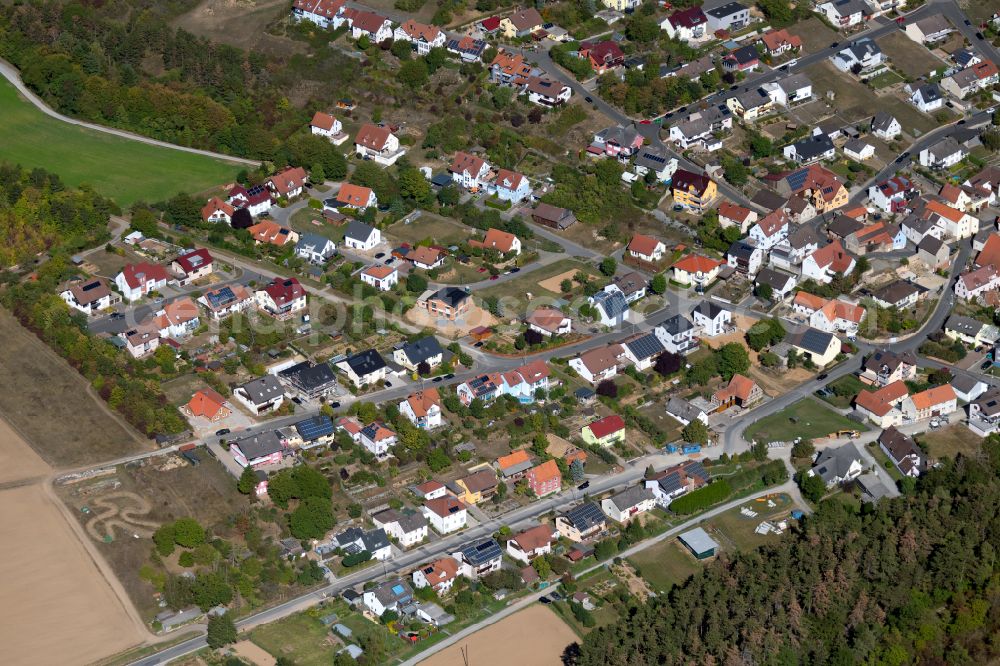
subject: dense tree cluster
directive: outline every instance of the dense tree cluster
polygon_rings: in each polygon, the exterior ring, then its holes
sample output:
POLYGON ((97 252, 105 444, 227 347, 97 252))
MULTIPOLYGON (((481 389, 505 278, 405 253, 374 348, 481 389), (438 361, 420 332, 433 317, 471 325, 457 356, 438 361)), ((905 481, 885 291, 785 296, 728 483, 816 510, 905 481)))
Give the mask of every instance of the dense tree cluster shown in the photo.
POLYGON ((786 539, 755 551, 723 555, 718 561, 671 592, 634 607, 628 617, 588 634, 572 661, 580 666, 609 666, 658 663, 871 664, 935 663, 975 664, 992 662, 1000 652, 995 638, 1000 630, 1000 579, 995 545, 1000 543, 1000 476, 1000 440, 995 436, 983 442, 986 453, 980 461, 961 457, 923 476, 912 493, 855 511, 842 502, 826 501, 786 539))

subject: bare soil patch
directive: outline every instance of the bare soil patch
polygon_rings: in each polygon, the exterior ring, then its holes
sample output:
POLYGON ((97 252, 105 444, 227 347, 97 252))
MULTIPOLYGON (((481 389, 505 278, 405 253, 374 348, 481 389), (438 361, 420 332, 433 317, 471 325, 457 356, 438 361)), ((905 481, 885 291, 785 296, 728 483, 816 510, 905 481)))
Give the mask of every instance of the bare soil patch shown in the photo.
POLYGON ((205 0, 173 21, 175 26, 211 40, 247 49, 254 49, 275 53, 304 50, 304 44, 266 33, 265 28, 280 17, 288 14, 290 5, 284 0, 205 0))
POLYGON ((12 485, 46 475, 50 472, 51 468, 32 450, 6 421, 0 419, 0 487, 7 485, 12 485))
POLYGON ((432 327, 441 335, 446 337, 457 338, 465 336, 474 328, 482 326, 493 326, 498 322, 490 313, 478 306, 472 305, 461 320, 455 321, 449 321, 445 319, 439 319, 420 308, 413 308, 406 313, 405 318, 412 323, 422 327, 432 327))
POLYGON ((251 662, 257 666, 275 666, 277 659, 255 644, 248 640, 244 640, 236 643, 233 647, 234 652, 240 657, 251 662))
POLYGON ((549 666, 560 663, 560 657, 566 646, 577 640, 576 634, 552 611, 543 605, 533 605, 528 608, 512 615, 431 656, 422 663, 428 666, 464 666, 465 662, 462 653, 462 647, 471 656, 471 660, 479 666, 506 666, 513 663, 522 666, 549 666))
POLYGON ((571 270, 538 282, 538 285, 545 290, 555 293, 561 293, 561 289, 560 286, 563 280, 573 280, 574 276, 580 271, 575 270, 571 270))
POLYGON ((0 337, 5 348, 0 356, 0 372, 6 381, 7 390, 0 391, 0 416, 8 420, 20 436, 24 438, 47 463, 57 468, 98 463, 139 452, 150 447, 147 442, 109 411, 103 401, 93 394, 87 382, 72 368, 41 341, 21 326, 17 320, 4 310, 0 310, 0 337))

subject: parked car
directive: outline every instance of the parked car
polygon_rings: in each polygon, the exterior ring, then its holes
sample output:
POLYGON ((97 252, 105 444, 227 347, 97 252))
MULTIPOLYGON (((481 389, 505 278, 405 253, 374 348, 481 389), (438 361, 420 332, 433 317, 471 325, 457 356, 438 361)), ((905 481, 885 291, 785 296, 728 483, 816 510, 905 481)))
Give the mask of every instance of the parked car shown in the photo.
POLYGON ((216 436, 221 436, 225 435, 230 434, 231 430, 228 428, 223 428, 216 431, 216 436))
POLYGON ((456 378, 454 373, 449 373, 444 376, 444 379, 449 380, 456 378))
POLYGON ((579 490, 585 490, 590 487, 590 481, 584 481, 584 482, 578 485, 577 488, 579 490))
POLYGON ((125 314, 116 312, 110 315, 111 320, 120 320, 125 318, 125 314))
POLYGON ((821 373, 815 378, 820 381, 824 380, 828 378, 828 373, 821 373))
POLYGON ((329 403, 329 405, 332 409, 336 409, 340 407, 342 404, 338 401, 333 401, 335 402, 329 403))

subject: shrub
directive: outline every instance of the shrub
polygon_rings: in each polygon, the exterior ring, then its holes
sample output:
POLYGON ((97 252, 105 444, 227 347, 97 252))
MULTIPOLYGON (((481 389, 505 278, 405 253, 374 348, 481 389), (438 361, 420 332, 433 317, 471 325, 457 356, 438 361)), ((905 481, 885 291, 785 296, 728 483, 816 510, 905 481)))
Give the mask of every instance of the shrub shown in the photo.
POLYGON ((683 514, 695 513, 723 501, 732 494, 732 488, 727 480, 716 480, 699 489, 695 490, 672 501, 669 507, 674 513, 683 514))

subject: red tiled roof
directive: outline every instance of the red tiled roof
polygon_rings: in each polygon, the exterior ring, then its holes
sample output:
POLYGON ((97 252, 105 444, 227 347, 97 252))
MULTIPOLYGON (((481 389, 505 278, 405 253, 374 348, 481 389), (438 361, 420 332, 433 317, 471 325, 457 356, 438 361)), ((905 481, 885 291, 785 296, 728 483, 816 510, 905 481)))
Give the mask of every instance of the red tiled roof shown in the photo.
POLYGON ((479 174, 485 165, 485 160, 477 156, 465 152, 459 151, 455 155, 448 171, 454 173, 459 173, 467 172, 474 176, 479 174))
POLYGON ((835 273, 846 273, 851 264, 853 259, 844 249, 839 239, 838 239, 821 248, 817 249, 811 256, 820 268, 828 268, 835 273))
POLYGON ((144 262, 133 264, 126 264, 122 270, 126 284, 133 289, 140 287, 145 282, 151 280, 156 281, 167 280, 169 277, 165 269, 161 266, 144 262))
POLYGON ((225 407, 225 398, 211 388, 206 388, 200 390, 195 393, 187 405, 187 407, 193 416, 201 417, 212 419, 225 407))
POLYGON ((855 404, 878 416, 883 416, 893 409, 893 404, 908 395, 907 386, 901 381, 896 381, 874 392, 863 391, 856 396, 855 404))
POLYGON ((691 254, 684 257, 676 262, 673 266, 673 268, 690 273, 708 273, 722 265, 723 262, 700 255, 691 254))
POLYGON ((802 42, 798 36, 790 34, 785 28, 778 30, 771 30, 763 34, 761 39, 768 51, 774 51, 787 44, 796 49, 801 48, 802 42))
POLYGON ((314 115, 310 123, 311 126, 318 127, 325 130, 330 131, 336 123, 336 119, 333 115, 326 113, 317 111, 314 115))
POLYGON ((375 265, 367 268, 362 271, 365 274, 380 280, 384 279, 393 273, 396 269, 390 266, 379 265, 375 265))
POLYGON ((305 290, 296 278, 276 278, 263 289, 269 295, 276 305, 280 306, 291 302, 305 294, 305 290))
POLYGON ((507 455, 499 457, 497 460, 497 466, 502 471, 530 461, 531 457, 526 449, 518 449, 507 455))
POLYGON ((370 123, 364 125, 359 129, 355 139, 355 143, 372 150, 381 151, 384 147, 391 133, 387 127, 379 127, 370 123))
POLYGON ((526 317, 525 321, 530 324, 538 327, 550 332, 555 332, 564 319, 566 319, 566 315, 557 309, 553 308, 538 308, 532 312, 526 317))
POLYGON ((716 392, 715 396, 722 402, 726 402, 730 397, 734 397, 741 401, 747 401, 756 387, 755 382, 746 376, 739 374, 734 374, 727 387, 716 392))
POLYGON ((956 400, 957 396, 953 388, 950 384, 945 384, 940 386, 934 387, 913 395, 911 399, 915 407, 919 410, 924 410, 951 401, 956 400))
POLYGON ((213 258, 207 249, 203 248, 199 248, 191 252, 181 255, 173 261, 180 265, 185 274, 191 273, 205 266, 213 264, 213 258))
POLYGON ((304 187, 307 179, 307 175, 305 169, 301 167, 288 168, 273 176, 269 180, 273 187, 280 196, 285 196, 293 190, 304 187))
POLYGON ((490 249, 495 249, 503 253, 511 251, 513 244, 517 237, 513 234, 493 228, 487 230, 483 241, 479 242, 479 246, 490 249))
POLYGON ((612 414, 591 423, 587 427, 595 438, 600 439, 617 432, 625 428, 625 424, 621 416, 616 414, 612 414))
POLYGON ((231 217, 235 211, 234 207, 217 197, 214 197, 206 203, 201 212, 203 220, 207 221, 211 215, 218 211, 223 211, 226 215, 231 217))
POLYGON ((400 28, 409 36, 415 40, 422 40, 428 42, 432 42, 440 34, 440 30, 435 26, 421 23, 409 18, 408 20, 401 24, 400 28))
POLYGON ((552 543, 553 529, 545 525, 539 525, 523 531, 511 537, 521 548, 524 552, 531 552, 552 543))
POLYGON ((561 474, 555 459, 550 459, 528 470, 527 475, 535 484, 542 484, 554 480, 561 480, 561 474))
POLYGON ((329 19, 337 15, 340 10, 345 4, 345 0, 295 0, 294 7, 302 11, 319 15, 329 19))
POLYGON ((337 196, 338 203, 358 208, 367 206, 370 200, 372 192, 371 188, 347 183, 342 184, 337 196))
POLYGON ((751 215, 754 214, 752 210, 724 200, 718 207, 718 212, 721 217, 738 221, 742 223, 751 215))
POLYGON ((640 234, 636 234, 631 240, 627 247, 628 251, 651 257, 655 252, 657 247, 662 242, 651 236, 640 234))
POLYGON ((437 515, 443 518, 468 508, 466 504, 460 500, 452 496, 447 496, 424 501, 424 506, 437 515))
POLYGON ((1000 269, 1000 234, 996 233, 992 233, 987 239, 982 249, 977 256, 976 260, 976 264, 980 266, 986 266, 991 265, 1000 269))

